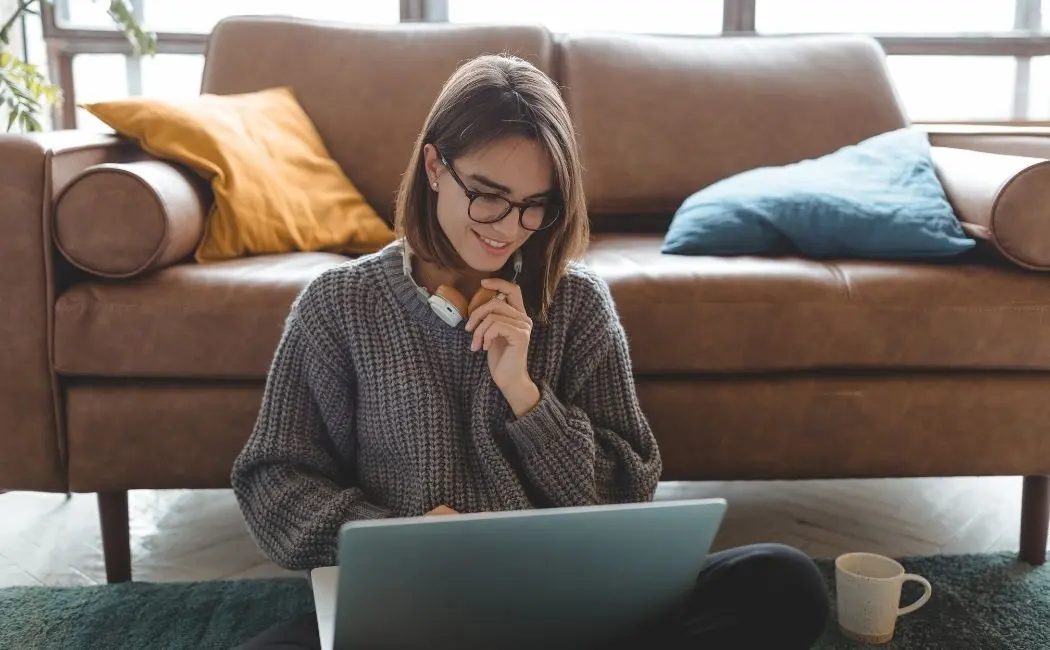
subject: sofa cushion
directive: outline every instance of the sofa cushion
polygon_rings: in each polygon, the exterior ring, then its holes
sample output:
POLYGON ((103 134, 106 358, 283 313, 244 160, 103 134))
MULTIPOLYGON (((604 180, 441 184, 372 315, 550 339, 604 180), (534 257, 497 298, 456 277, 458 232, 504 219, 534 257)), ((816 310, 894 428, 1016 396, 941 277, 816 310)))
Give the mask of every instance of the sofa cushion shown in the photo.
MULTIPOLYGON (((847 261, 823 263, 799 259, 689 257, 660 254, 661 235, 604 234, 595 236, 586 261, 608 280, 629 337, 636 374, 656 376, 845 368, 976 369, 1050 369, 1050 341, 1043 334, 1050 325, 1050 286, 1043 277, 1008 265, 970 264, 944 265, 847 261)), ((95 280, 76 285, 58 298, 55 315, 55 364, 61 374, 124 377, 229 378, 264 379, 294 297, 313 277, 347 258, 324 253, 299 253, 201 265, 178 265, 139 279, 116 283, 95 280)))
POLYGON ((666 253, 688 255, 769 255, 792 251, 808 258, 914 259, 948 257, 970 250, 976 243, 964 233, 934 169, 926 133, 906 127, 878 135, 824 156, 787 165, 754 169, 723 180, 696 192, 683 203, 673 219, 661 250, 666 253))
POLYGON ((973 369, 1050 369, 1050 284, 1041 276, 1007 265, 956 260, 953 264, 880 262, 855 260, 820 262, 794 258, 672 256, 660 254, 662 235, 601 234, 595 237, 587 260, 609 282, 629 339, 637 375, 675 375, 840 368, 973 369))
POLYGON ((670 214, 694 191, 735 174, 762 166, 781 165, 820 156, 877 134, 905 126, 906 119, 887 72, 883 53, 874 39, 862 36, 752 37, 707 39, 584 33, 564 36, 560 80, 579 135, 589 208, 594 215, 623 212, 670 214))
POLYGON ((140 278, 122 282, 88 281, 75 285, 58 297, 55 307, 55 368, 61 374, 122 377, 265 378, 293 299, 314 277, 349 258, 329 253, 294 253, 274 256, 259 256, 206 264, 180 264, 140 278))

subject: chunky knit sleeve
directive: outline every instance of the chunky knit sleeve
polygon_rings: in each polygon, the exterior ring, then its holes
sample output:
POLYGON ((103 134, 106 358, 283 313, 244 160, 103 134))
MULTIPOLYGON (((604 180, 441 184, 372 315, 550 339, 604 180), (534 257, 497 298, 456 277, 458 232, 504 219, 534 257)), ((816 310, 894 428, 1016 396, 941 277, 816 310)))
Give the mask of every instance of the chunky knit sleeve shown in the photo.
MULTIPOLYGON (((354 383, 352 370, 324 329, 324 309, 335 309, 308 292, 294 304, 271 366, 255 427, 233 467, 232 486, 248 527, 257 544, 278 565, 295 571, 336 564, 338 530, 348 520, 381 518, 391 516, 387 510, 369 502, 350 476, 345 476, 334 450, 336 441, 342 449, 353 449, 354 383)), ((307 291, 321 293, 321 287, 307 291)))
POLYGON ((551 382, 539 380, 541 399, 531 412, 507 424, 507 431, 517 449, 529 479, 556 507, 647 501, 652 499, 662 471, 662 462, 657 444, 637 398, 626 336, 604 283, 592 277, 577 284, 572 301, 578 305, 579 315, 570 330, 573 340, 566 345, 567 356, 562 365, 567 374, 556 392, 551 382))

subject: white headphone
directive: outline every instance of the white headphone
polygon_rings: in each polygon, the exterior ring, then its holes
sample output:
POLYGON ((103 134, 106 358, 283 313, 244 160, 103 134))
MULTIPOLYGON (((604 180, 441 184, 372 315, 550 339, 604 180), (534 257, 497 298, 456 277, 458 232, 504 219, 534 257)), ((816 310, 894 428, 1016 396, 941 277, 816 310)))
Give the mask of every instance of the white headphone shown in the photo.
MULTIPOLYGON (((446 285, 440 286, 434 294, 430 294, 427 289, 419 285, 414 279, 412 271, 411 258, 412 253, 406 240, 403 244, 403 273, 411 281, 422 301, 430 306, 433 311, 447 324, 452 327, 459 325, 469 314, 470 304, 475 304, 474 299, 468 304, 465 298, 455 289, 446 285)), ((513 258, 514 277, 511 281, 515 283, 522 267, 522 256, 520 250, 515 250, 513 258)), ((483 297, 483 292, 496 293, 483 288, 475 294, 475 300, 483 297)), ((502 300, 506 297, 502 293, 494 295, 495 299, 502 300)))

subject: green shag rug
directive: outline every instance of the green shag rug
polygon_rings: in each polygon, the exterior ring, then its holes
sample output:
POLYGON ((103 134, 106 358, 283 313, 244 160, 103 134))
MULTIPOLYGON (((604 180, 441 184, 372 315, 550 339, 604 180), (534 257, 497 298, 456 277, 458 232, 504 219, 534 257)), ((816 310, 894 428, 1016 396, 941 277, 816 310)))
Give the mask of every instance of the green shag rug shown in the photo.
MULTIPOLYGON (((0 649, 50 650, 109 649, 228 649, 276 623, 313 610, 311 594, 305 580, 276 579, 185 583, 133 583, 109 586, 70 588, 19 587, 0 590, 0 649)), ((924 608, 899 620, 895 640, 884 648, 914 650, 1033 650, 1050 648, 1050 564, 1034 569, 1018 562, 1012 553, 923 557, 901 559, 907 570, 927 577, 934 586, 934 595, 924 608)), ((815 647, 820 650, 850 650, 868 647, 841 638, 833 618, 825 635, 815 647)), ((918 585, 905 584, 904 603, 909 603, 920 593, 918 585)), ((821 561, 821 566, 833 590, 833 567, 831 561, 821 561)))

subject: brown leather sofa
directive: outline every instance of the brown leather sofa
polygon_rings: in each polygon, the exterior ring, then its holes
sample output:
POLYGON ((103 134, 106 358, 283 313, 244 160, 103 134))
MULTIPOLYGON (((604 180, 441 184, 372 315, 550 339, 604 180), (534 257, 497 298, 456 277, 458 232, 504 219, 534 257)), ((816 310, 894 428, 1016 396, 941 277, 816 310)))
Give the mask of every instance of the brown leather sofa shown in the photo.
MULTIPOLYGON (((1025 475, 1021 556, 1032 564, 1044 562, 1050 482, 1050 205, 1050 129, 955 127, 931 128, 938 170, 955 208, 981 246, 970 255, 942 263, 664 256, 658 250, 670 216, 685 197, 706 184, 747 169, 811 158, 908 123, 875 41, 859 37, 697 39, 549 33, 542 28, 414 25, 368 28, 240 17, 219 24, 210 42, 202 91, 227 94, 291 84, 337 161, 381 213, 391 215, 395 188, 430 102, 456 65, 478 53, 507 51, 529 58, 562 84, 582 145, 594 237, 588 260, 610 283, 632 345, 638 390, 664 452, 667 480, 741 480, 982 475, 1025 475)), ((231 462, 252 429, 269 363, 295 293, 319 273, 344 259, 334 254, 300 253, 200 265, 189 260, 210 200, 206 186, 182 168, 154 160, 121 138, 79 132, 0 138, 0 489, 99 493, 108 578, 129 579, 127 490, 228 487, 231 462)))

